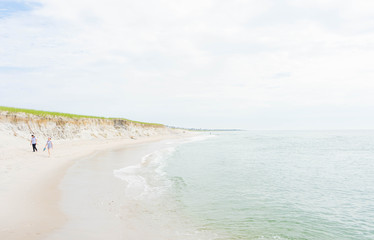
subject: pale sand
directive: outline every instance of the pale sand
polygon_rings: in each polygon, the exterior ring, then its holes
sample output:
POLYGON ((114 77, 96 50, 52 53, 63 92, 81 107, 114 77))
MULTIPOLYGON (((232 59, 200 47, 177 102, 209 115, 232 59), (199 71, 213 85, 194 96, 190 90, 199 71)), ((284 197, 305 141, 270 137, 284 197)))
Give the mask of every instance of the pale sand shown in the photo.
POLYGON ((59 193, 58 186, 68 168, 77 160, 104 150, 119 149, 129 145, 150 142, 165 139, 182 137, 178 135, 168 135, 151 137, 147 137, 136 139, 115 139, 60 141, 54 141, 54 147, 51 158, 48 158, 48 153, 42 151, 46 141, 39 142, 38 147, 39 152, 33 153, 28 141, 24 139, 11 136, 0 132, 0 226, 0 239, 14 240, 23 239, 31 240, 34 239, 42 239, 65 223, 67 218, 61 211, 59 207, 60 191, 59 193))

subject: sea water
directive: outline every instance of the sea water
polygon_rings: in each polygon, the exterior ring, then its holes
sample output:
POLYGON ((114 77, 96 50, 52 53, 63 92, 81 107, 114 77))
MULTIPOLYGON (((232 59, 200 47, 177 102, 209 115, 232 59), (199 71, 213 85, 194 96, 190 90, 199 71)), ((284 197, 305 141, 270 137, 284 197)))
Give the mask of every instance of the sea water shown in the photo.
POLYGON ((374 239, 374 131, 239 131, 237 132, 213 132, 214 135, 205 135, 180 144, 167 146, 160 150, 144 156, 141 164, 125 168, 114 170, 114 176, 126 182, 125 194, 140 209, 134 219, 140 216, 156 229, 167 232, 164 239, 241 239, 346 240, 365 240, 374 239))

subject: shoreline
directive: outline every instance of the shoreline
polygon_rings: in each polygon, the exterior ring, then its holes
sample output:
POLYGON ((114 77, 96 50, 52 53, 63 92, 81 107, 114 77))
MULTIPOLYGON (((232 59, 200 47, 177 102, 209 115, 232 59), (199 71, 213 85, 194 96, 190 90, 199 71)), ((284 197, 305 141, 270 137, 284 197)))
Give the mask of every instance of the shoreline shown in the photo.
POLYGON ((41 152, 41 145, 38 145, 40 152, 34 153, 30 150, 27 151, 28 143, 23 139, 7 135, 1 136, 2 142, 10 142, 12 146, 19 146, 18 148, 14 147, 0 146, 0 150, 3 152, 0 156, 1 177, 0 182, 0 188, 1 192, 0 199, 1 204, 0 209, 1 214, 0 219, 0 238, 10 240, 28 239, 29 240, 45 238, 50 233, 62 226, 68 219, 61 210, 59 204, 61 197, 61 193, 59 189, 59 184, 69 168, 80 159, 93 156, 97 153, 120 149, 135 145, 190 136, 190 134, 171 134, 151 137, 144 137, 136 139, 98 139, 92 140, 54 141, 54 149, 49 159, 46 152, 41 152))
MULTIPOLYGON (((124 148, 102 152, 95 155, 82 159, 69 168, 60 184, 62 196, 59 202, 62 210, 69 218, 67 222, 60 228, 48 235, 44 240, 56 240, 71 239, 90 240, 113 239, 161 239, 155 236, 160 234, 162 228, 152 229, 149 220, 142 217, 143 208, 147 195, 152 188, 148 181, 153 181, 148 177, 143 179, 144 175, 139 175, 138 169, 142 171, 149 169, 149 165, 155 164, 154 160, 163 155, 166 149, 173 148, 185 139, 172 139, 168 138, 163 140, 131 145, 124 148), (124 179, 118 176, 124 170, 129 173, 128 178, 124 179), (148 229, 147 233, 143 233, 144 228, 148 229), (142 183, 141 179, 147 181, 142 183)), ((160 215, 157 210, 152 217, 160 215)), ((150 170, 156 175, 159 173, 150 170)))

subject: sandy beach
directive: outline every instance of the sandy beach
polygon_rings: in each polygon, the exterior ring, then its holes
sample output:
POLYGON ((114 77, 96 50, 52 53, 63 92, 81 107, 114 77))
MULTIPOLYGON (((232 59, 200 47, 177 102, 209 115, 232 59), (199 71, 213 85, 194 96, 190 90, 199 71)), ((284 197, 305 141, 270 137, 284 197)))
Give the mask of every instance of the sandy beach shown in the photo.
POLYGON ((44 141, 39 140, 38 147, 39 151, 34 153, 27 139, 12 136, 6 133, 0 132, 0 172, 1 176, 0 183, 0 213, 0 239, 14 240, 23 239, 45 239, 50 233, 59 228, 67 221, 67 217, 61 210, 59 204, 61 197, 61 193, 59 187, 60 182, 67 170, 78 160, 87 157, 93 156, 98 153, 111 150, 122 149, 126 147, 181 137, 175 134, 144 137, 133 139, 126 138, 108 139, 72 140, 62 140, 54 141, 54 148, 50 159, 47 152, 43 152, 44 141))
POLYGON ((0 240, 374 240, 374 69, 374 0, 286 0, 182 1, 148 0, 141 1, 117 0, 96 1, 84 0, 0 0, 0 240), (39 140, 36 153, 34 136, 39 140))

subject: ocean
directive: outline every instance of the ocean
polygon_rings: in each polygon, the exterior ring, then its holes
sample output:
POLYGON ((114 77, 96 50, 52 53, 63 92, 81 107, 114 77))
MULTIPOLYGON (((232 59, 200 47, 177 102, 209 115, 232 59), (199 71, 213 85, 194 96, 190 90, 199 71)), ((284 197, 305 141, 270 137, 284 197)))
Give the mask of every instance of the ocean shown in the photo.
POLYGON ((374 240, 374 131, 236 131, 234 132, 212 132, 181 140, 169 140, 153 144, 129 147, 123 150, 111 151, 78 161, 68 172, 61 184, 62 196, 61 208, 70 219, 67 224, 48 238, 49 240, 62 239, 78 239, 159 240, 171 239, 176 240, 367 240, 374 240))
POLYGON ((116 176, 128 182, 126 195, 143 205, 142 214, 145 219, 153 218, 157 223, 157 227, 162 227, 174 235, 177 230, 179 238, 204 239, 276 239, 310 240, 335 239, 365 240, 374 239, 374 131, 240 131, 236 132, 216 132, 154 152, 143 158, 143 164, 114 171, 116 176))

